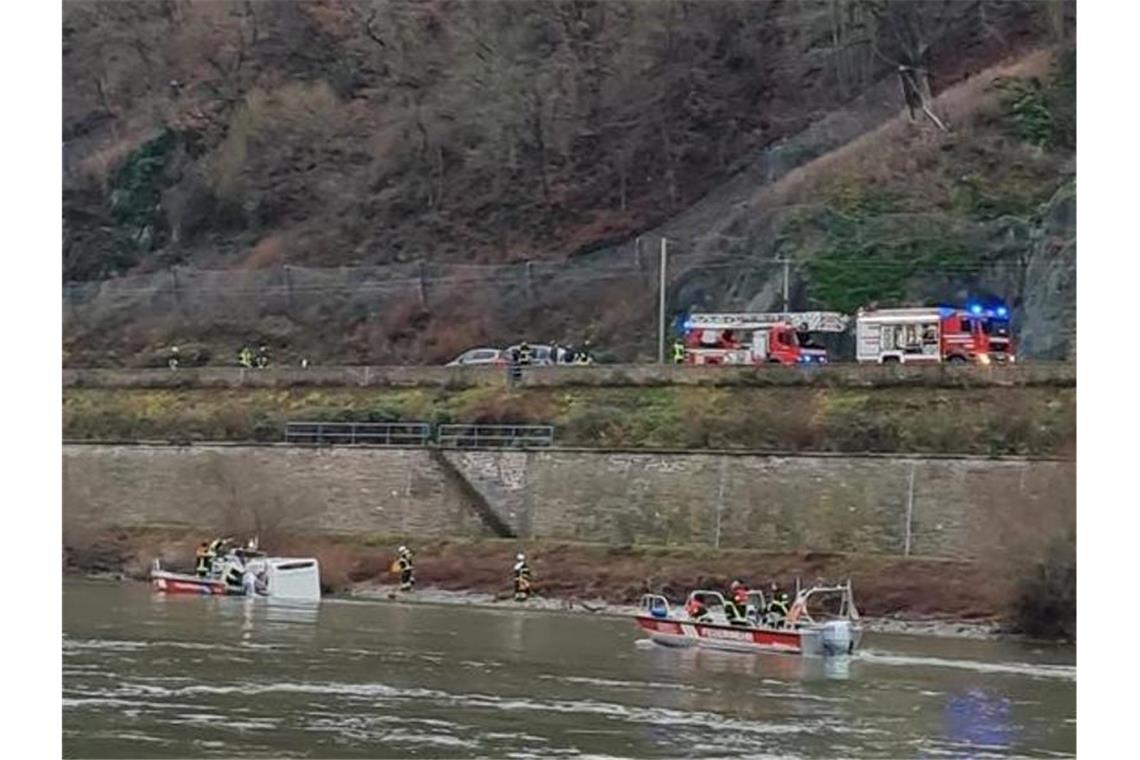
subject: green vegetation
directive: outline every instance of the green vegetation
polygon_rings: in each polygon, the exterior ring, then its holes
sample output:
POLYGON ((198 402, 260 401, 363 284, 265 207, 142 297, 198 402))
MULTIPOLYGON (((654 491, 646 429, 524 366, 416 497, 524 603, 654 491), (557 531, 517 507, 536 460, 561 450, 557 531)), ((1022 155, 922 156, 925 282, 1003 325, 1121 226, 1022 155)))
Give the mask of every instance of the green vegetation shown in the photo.
POLYGON ((822 230, 824 241, 806 267, 809 277, 809 291, 813 299, 827 307, 849 313, 874 302, 884 305, 902 302, 907 298, 909 280, 920 275, 926 277, 951 276, 974 270, 981 260, 981 253, 949 229, 945 219, 931 219, 921 215, 903 220, 905 234, 899 234, 900 223, 883 216, 890 214, 893 206, 889 196, 877 195, 839 208, 828 207, 812 221, 822 230))
POLYGON ((336 389, 244 390, 169 389, 154 390, 66 389, 64 396, 64 437, 70 439, 107 440, 229 440, 280 441, 287 421, 409 421, 555 424, 558 444, 576 446, 761 449, 765 450, 854 452, 858 451, 1045 455, 1065 454, 1075 439, 1075 391, 1070 388, 891 388, 876 389, 708 387, 647 388, 541 388, 511 391, 493 388, 379 390, 340 388, 336 389))
POLYGON ((1057 148, 1076 149, 1076 55, 1073 49, 1058 57, 1048 81, 1043 83, 1038 79, 1001 78, 993 85, 1002 93, 1003 125, 1008 133, 1021 140, 1043 148, 1057 148))
POLYGON ((178 142, 177 134, 165 129, 160 136, 145 143, 129 155, 117 169, 111 179, 111 207, 113 220, 122 227, 127 237, 124 243, 133 249, 147 251, 163 242, 158 237, 161 233, 164 223, 160 204, 164 173, 169 159, 178 142))

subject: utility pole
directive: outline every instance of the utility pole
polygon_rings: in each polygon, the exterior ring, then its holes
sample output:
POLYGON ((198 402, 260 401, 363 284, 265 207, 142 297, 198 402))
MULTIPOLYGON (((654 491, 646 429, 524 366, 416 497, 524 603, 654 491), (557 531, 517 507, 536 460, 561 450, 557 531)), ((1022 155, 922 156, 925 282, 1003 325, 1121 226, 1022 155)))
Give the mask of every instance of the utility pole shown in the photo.
POLYGON ((667 239, 662 236, 660 251, 660 274, 659 297, 659 307, 658 364, 665 364, 665 327, 666 293, 667 249, 667 239))
POLYGON ((783 311, 788 314, 789 310, 789 286, 790 260, 785 256, 783 259, 783 264, 784 268, 783 273, 783 311))

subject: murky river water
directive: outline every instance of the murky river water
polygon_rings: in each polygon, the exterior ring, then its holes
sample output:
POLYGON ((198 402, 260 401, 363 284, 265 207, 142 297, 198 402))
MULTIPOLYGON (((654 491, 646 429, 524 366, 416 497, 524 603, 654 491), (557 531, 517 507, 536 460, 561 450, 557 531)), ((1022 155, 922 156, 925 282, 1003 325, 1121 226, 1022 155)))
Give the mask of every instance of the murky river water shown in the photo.
POLYGON ((307 756, 318 757, 545 757, 585 754, 617 756, 942 757, 1062 756, 1075 754, 1075 672, 1073 649, 869 634, 854 658, 823 662, 782 655, 750 655, 666 649, 645 643, 629 621, 577 615, 326 600, 317 607, 299 608, 233 598, 160 597, 141 584, 69 581, 64 584, 63 693, 64 754, 68 757, 307 756))

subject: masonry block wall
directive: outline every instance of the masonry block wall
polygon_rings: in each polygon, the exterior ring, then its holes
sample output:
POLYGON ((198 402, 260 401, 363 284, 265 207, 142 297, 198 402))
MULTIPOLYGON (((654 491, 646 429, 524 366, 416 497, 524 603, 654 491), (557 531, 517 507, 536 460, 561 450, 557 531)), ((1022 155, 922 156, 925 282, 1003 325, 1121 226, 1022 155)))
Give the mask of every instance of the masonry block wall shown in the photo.
MULTIPOLYGON (((446 451, 442 454, 518 537, 627 544, 690 544, 775 551, 800 550, 901 554, 908 544, 913 555, 966 558, 1003 545, 1015 552, 1019 536, 1064 529, 1075 516, 1075 464, 1061 461, 827 456, 793 457, 727 453, 592 452, 551 450, 522 452, 446 451)), ((64 447, 64 522, 91 526, 200 525, 225 529, 236 522, 332 533, 370 533, 418 536, 480 536, 493 534, 428 450, 233 446, 139 446, 69 445, 64 447)))

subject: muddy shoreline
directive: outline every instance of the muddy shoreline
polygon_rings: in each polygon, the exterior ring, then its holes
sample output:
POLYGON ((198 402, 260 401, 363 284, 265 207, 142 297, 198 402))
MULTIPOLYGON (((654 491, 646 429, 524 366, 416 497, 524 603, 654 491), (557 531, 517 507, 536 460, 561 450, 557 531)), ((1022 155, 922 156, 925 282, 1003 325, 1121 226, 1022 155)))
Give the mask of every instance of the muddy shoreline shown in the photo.
MULTIPOLYGON (((767 554, 737 551, 710 552, 700 547, 628 547, 489 539, 465 540, 377 536, 324 536, 310 535, 278 536, 261 544, 266 550, 288 556, 314 556, 320 561, 323 592, 329 599, 398 600, 410 603, 464 605, 503 609, 557 610, 618 617, 629 616, 643 593, 660 593, 676 603, 692 588, 724 589, 736 577, 759 589, 773 581, 790 590, 798 579, 803 583, 852 581, 856 602, 868 631, 966 638, 1012 637, 1010 587, 995 582, 992 569, 981 564, 931 559, 818 553, 767 554), (399 594, 388 571, 395 547, 406 542, 416 553, 417 590, 411 594, 399 594), (533 570, 535 598, 519 604, 511 598, 510 567, 516 552, 525 550, 533 570)), ((188 529, 133 529, 64 538, 64 575, 147 580, 152 559, 159 558, 165 567, 188 569, 193 566, 193 548, 201 538, 188 529)))

